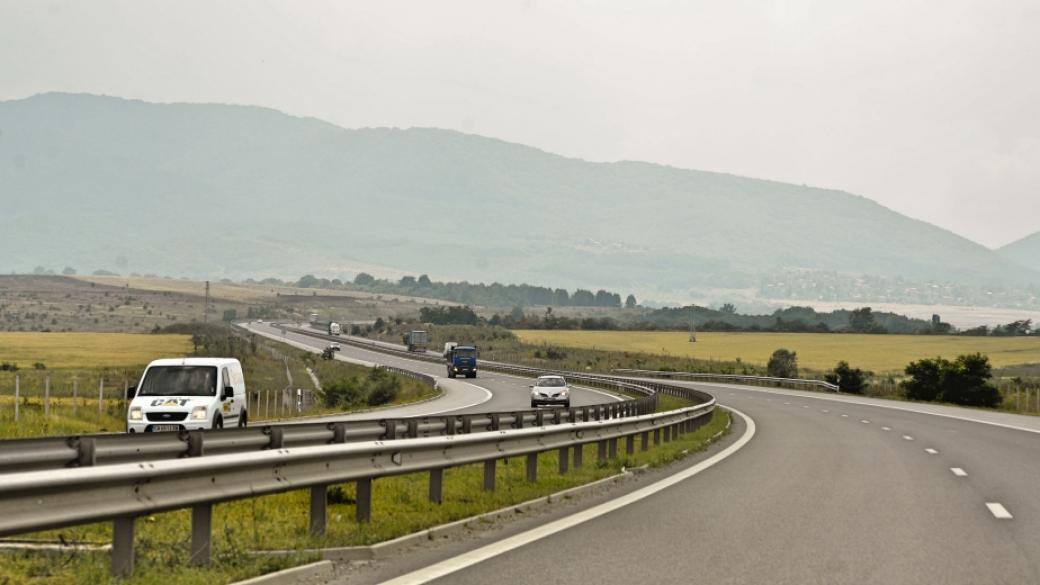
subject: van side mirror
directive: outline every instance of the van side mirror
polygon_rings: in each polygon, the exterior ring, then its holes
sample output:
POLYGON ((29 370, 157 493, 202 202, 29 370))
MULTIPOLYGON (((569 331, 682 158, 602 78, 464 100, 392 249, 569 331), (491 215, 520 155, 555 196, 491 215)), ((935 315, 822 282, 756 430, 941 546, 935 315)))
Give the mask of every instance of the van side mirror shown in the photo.
POLYGON ((130 400, 134 398, 136 394, 136 386, 129 386, 126 391, 126 400, 130 400))
POLYGON ((222 399, 226 400, 227 399, 234 399, 234 388, 231 386, 225 386, 223 392, 222 399))

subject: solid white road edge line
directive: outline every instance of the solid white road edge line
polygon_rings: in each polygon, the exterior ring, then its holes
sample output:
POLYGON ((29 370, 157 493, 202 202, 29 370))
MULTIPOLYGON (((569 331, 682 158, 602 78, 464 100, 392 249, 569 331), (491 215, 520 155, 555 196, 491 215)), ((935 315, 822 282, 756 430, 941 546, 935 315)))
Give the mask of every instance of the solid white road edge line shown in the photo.
POLYGON ((724 450, 693 466, 645 487, 607 502, 502 540, 384 582, 383 585, 417 585, 441 578, 482 562, 601 516, 648 497, 698 474, 731 456, 747 444, 755 436, 756 428, 753 419, 741 412, 730 407, 725 407, 743 419, 747 427, 743 435, 735 442, 724 450))
POLYGON ((998 519, 1012 519, 1013 517, 1007 510, 1004 506, 999 503, 986 503, 986 506, 994 517, 998 519))

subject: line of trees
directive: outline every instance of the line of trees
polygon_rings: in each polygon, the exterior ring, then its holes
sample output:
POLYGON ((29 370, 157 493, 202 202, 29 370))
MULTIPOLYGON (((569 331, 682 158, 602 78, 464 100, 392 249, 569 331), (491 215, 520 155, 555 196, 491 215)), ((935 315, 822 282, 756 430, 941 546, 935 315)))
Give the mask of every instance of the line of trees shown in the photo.
POLYGON ((635 308, 638 304, 635 296, 630 294, 623 301, 620 294, 604 290, 593 291, 580 288, 572 292, 562 288, 551 288, 525 284, 511 285, 461 282, 433 282, 428 275, 405 276, 398 280, 378 279, 367 273, 360 273, 351 281, 320 278, 313 275, 304 275, 294 285, 303 288, 339 288, 376 293, 426 297, 472 305, 495 306, 553 306, 635 308))

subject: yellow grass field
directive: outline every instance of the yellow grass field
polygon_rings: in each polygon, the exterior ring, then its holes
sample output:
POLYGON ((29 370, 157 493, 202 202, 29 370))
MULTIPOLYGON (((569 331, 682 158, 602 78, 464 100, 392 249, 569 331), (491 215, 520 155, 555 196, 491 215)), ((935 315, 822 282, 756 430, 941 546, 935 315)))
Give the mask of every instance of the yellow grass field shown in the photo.
POLYGON ((727 361, 739 358, 746 363, 764 365, 774 350, 784 348, 797 352, 800 366, 818 370, 830 369, 840 360, 847 360, 852 366, 880 373, 901 371, 908 362, 925 357, 943 356, 950 359, 964 353, 979 352, 987 354, 995 367, 1040 363, 1040 336, 1026 337, 968 337, 946 336, 772 333, 697 333, 697 343, 690 343, 686 332, 568 331, 515 330, 523 342, 589 349, 635 352, 727 361))
POLYGON ((48 368, 86 368, 140 365, 161 357, 174 357, 188 355, 192 350, 190 336, 117 333, 87 333, 79 332, 57 333, 15 332, 0 332, 0 362, 14 363, 21 369, 30 369, 34 363, 41 362, 48 368))

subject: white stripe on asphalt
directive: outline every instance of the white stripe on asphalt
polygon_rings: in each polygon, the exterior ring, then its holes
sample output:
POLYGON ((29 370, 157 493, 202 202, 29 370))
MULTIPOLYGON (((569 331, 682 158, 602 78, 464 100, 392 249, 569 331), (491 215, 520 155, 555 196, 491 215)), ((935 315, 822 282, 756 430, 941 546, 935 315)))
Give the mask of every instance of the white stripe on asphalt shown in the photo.
POLYGON ((1012 519, 1013 517, 1004 506, 999 503, 986 503, 986 506, 994 517, 998 519, 1012 519))
POLYGON ((448 559, 387 581, 382 585, 417 585, 441 578, 482 562, 601 516, 648 497, 700 473, 734 454, 747 444, 755 434, 756 426, 752 419, 738 410, 727 408, 743 419, 747 427, 744 434, 731 445, 717 454, 693 466, 645 487, 588 509, 448 559))
POLYGON ((927 448, 926 447, 925 452, 929 454, 934 455, 938 453, 938 451, 932 448, 927 448))
POLYGON ((850 415, 846 414, 842 414, 841 417, 844 417, 846 418, 850 415))
POLYGON ((953 474, 958 477, 965 477, 968 475, 967 474, 962 468, 956 467, 949 468, 953 474))
POLYGON ((907 435, 903 435, 903 439, 908 441, 912 441, 915 439, 911 436, 907 435))
POLYGON ((829 410, 825 409, 823 409, 822 412, 825 413, 829 413, 829 410))
POLYGON ((890 427, 884 426, 882 428, 883 431, 890 431, 891 429, 890 427))
POLYGON ((859 421, 864 424, 870 424, 870 421, 865 419, 859 421))

